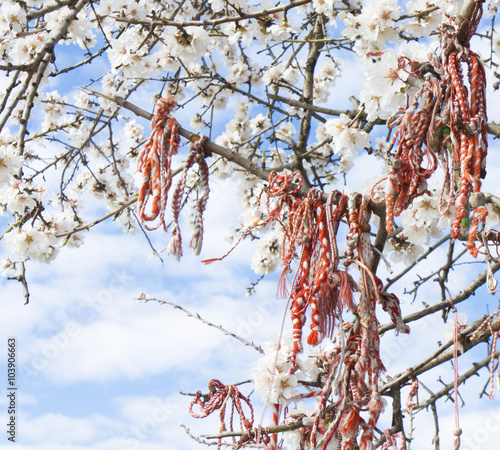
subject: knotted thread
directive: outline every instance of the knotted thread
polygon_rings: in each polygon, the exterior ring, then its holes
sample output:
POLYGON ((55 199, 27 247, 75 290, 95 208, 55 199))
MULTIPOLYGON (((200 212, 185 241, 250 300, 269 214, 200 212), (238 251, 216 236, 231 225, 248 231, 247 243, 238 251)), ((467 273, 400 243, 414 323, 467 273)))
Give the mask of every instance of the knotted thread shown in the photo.
POLYGON ((194 251, 195 255, 199 255, 202 247, 203 235, 203 215, 209 196, 209 170, 208 165, 205 159, 204 145, 208 140, 207 136, 202 136, 191 144, 190 151, 188 156, 184 164, 183 170, 178 184, 177 184, 172 196, 172 207, 173 219, 171 229, 171 239, 166 251, 173 255, 175 259, 179 260, 182 255, 182 241, 180 229, 178 222, 189 169, 198 163, 202 194, 197 199, 195 204, 194 231, 190 244, 194 251))
POLYGON ((171 162, 173 155, 177 154, 180 139, 179 134, 179 123, 169 115, 176 105, 175 100, 170 96, 158 100, 156 104, 156 111, 151 122, 152 133, 139 157, 138 171, 143 173, 142 183, 137 202, 137 208, 139 219, 146 230, 156 230, 161 224, 166 231, 165 213, 168 195, 172 180, 171 162), (151 226, 147 224, 156 220, 158 218, 158 224, 151 226), (151 201, 150 211, 146 211, 150 199, 151 201))
MULTIPOLYGON (((231 408, 229 426, 229 431, 233 431, 233 422, 234 410, 238 413, 240 420, 240 426, 242 431, 250 430, 253 426, 254 418, 253 408, 250 401, 247 397, 240 393, 235 385, 225 385, 218 380, 212 379, 208 384, 209 392, 208 396, 203 396, 199 390, 189 405, 189 411, 192 417, 197 418, 204 418, 211 414, 215 411, 220 409, 219 417, 221 426, 220 432, 227 431, 225 420, 226 408, 230 400, 231 408), (246 418, 241 402, 242 401, 247 404, 250 414, 250 419, 246 418), (194 413, 193 408, 196 404, 201 413, 194 413)), ((221 439, 218 439, 218 450, 220 447, 221 439)))

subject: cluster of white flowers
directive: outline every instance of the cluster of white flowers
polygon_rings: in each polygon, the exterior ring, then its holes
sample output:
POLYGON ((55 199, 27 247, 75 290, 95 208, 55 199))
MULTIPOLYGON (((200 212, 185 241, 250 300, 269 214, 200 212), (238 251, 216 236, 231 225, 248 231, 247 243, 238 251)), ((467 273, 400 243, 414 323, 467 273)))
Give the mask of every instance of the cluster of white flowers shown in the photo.
POLYGON ((255 247, 251 262, 251 267, 258 275, 266 275, 274 271, 281 264, 281 245, 283 237, 283 233, 278 229, 274 229, 263 236, 258 242, 255 247))
POLYGON ((251 72, 248 66, 245 62, 240 60, 233 64, 230 68, 230 73, 226 78, 228 82, 238 86, 248 81, 251 76, 251 72))
POLYGON ((500 6, 500 1, 498 0, 490 0, 486 3, 487 7, 485 11, 487 17, 494 16, 497 14, 500 6))
POLYGON ((283 83, 284 82, 289 84, 293 86, 298 82, 300 74, 299 70, 296 67, 289 65, 285 62, 277 64, 270 67, 265 71, 262 77, 262 81, 267 85, 283 83))
MULTIPOLYGON (((488 213, 486 217, 486 221, 485 226, 486 230, 495 229, 500 229, 500 207, 493 203, 486 203, 485 207, 488 213)), ((495 192, 496 197, 500 198, 500 186, 495 192)))
POLYGON ((285 404, 298 395, 297 387, 298 383, 297 377, 293 374, 289 373, 291 362, 292 350, 291 345, 291 339, 282 339, 281 344, 267 342, 262 346, 265 354, 262 358, 257 361, 255 366, 251 371, 254 387, 257 392, 263 400, 271 404, 284 400, 285 404))
POLYGON ((393 42, 398 36, 398 31, 395 21, 400 17, 400 7, 397 0, 368 0, 364 6, 360 14, 344 13, 340 16, 346 27, 343 31, 343 35, 355 42, 354 49, 358 55, 363 56, 371 52, 379 52, 384 50, 386 42, 393 42))
POLYGON ((0 134, 0 187, 5 183, 9 183, 12 176, 18 174, 22 166, 23 161, 22 157, 18 156, 14 146, 15 138, 6 127, 0 134))
MULTIPOLYGON (((438 30, 438 27, 442 20, 442 11, 437 10, 424 15, 419 15, 412 19, 405 21, 404 26, 404 32, 416 38, 427 35, 438 30)), ((413 11, 417 12, 426 10, 430 5, 428 0, 417 0, 408 2, 406 5, 408 11, 413 11)), ((434 4, 438 3, 436 0, 434 4)))
POLYGON ((252 131, 252 134, 256 134, 269 129, 271 127, 271 123, 268 117, 263 115, 264 114, 259 113, 256 117, 250 120, 250 127, 252 131))
POLYGON ((360 99, 365 106, 368 121, 374 120, 378 118, 386 119, 400 107, 403 106, 406 99, 405 90, 407 86, 406 81, 410 75, 399 66, 399 56, 394 50, 387 50, 381 56, 369 69, 363 81, 365 88, 360 94, 360 99))
POLYGON ((337 13, 334 7, 337 0, 313 0, 313 8, 318 14, 322 14, 329 18, 332 24, 336 24, 335 18, 337 13))
POLYGON ((57 128, 64 121, 63 116, 66 112, 67 97, 61 97, 57 91, 52 91, 45 94, 45 98, 43 102, 44 106, 43 114, 44 120, 41 126, 42 130, 45 131, 57 128))
POLYGON ((259 394, 263 401, 273 404, 279 401, 281 405, 287 405, 291 402, 297 402, 300 400, 298 387, 300 387, 299 380, 312 379, 318 376, 319 372, 315 357, 304 355, 297 359, 293 374, 289 374, 291 365, 292 347, 291 348, 292 339, 288 337, 284 336, 279 344, 276 342, 266 342, 262 347, 264 351, 264 356, 257 361, 255 367, 252 369, 251 374, 255 390, 259 394))
POLYGON ((445 13, 449 15, 456 14, 460 9, 463 6, 464 0, 433 0, 433 4, 438 7, 445 13))
POLYGON ((335 58, 327 58, 321 65, 314 78, 314 103, 323 103, 327 101, 337 78, 341 75, 341 62, 335 58))
POLYGON ((10 184, 4 184, 0 189, 0 204, 5 205, 6 210, 15 215, 23 216, 25 212, 33 210, 41 199, 42 189, 33 186, 23 181, 19 181, 12 177, 10 180, 10 184))
POLYGON ((331 145, 335 153, 347 158, 352 159, 358 155, 358 149, 364 149, 370 147, 370 136, 364 131, 352 126, 352 120, 345 114, 341 114, 338 118, 328 120, 324 125, 325 133, 333 138, 331 145))
POLYGON ((389 258, 395 262, 399 262, 403 261, 406 264, 412 264, 424 250, 423 246, 428 244, 431 238, 438 238, 442 235, 442 231, 449 228, 456 212, 453 205, 448 210, 440 212, 438 196, 425 193, 415 199, 409 207, 402 212, 400 217, 403 230, 396 238, 388 241, 385 248, 389 258))
POLYGON ((145 138, 144 133, 144 127, 140 124, 138 124, 136 120, 133 119, 128 121, 125 125, 124 130, 125 137, 129 143, 136 144, 143 142, 145 138))
POLYGON ((7 1, 3 1, 0 7, 0 36, 4 36, 12 32, 20 32, 26 20, 26 12, 18 2, 7 1))
POLYGON ((34 227, 28 223, 21 228, 18 227, 6 234, 3 239, 3 244, 6 249, 12 253, 17 255, 22 259, 29 259, 40 262, 49 262, 57 255, 57 240, 54 234, 49 232, 45 232, 42 228, 34 227))
POLYGON ((428 244, 430 236, 436 238, 441 236, 443 230, 449 227, 454 216, 454 208, 450 207, 444 215, 439 212, 439 201, 436 195, 432 196, 426 193, 414 199, 410 206, 401 213, 401 220, 403 228, 403 233, 413 244, 422 245, 428 244))

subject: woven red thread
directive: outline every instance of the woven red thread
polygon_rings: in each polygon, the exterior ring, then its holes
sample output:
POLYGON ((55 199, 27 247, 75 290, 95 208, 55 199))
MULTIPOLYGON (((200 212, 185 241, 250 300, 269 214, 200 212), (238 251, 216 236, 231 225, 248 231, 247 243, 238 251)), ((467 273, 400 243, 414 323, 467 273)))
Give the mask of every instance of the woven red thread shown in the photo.
POLYGON ((469 212, 469 199, 471 192, 480 192, 482 172, 484 167, 487 150, 486 124, 485 75, 481 60, 474 52, 469 50, 465 52, 454 51, 449 54, 447 67, 451 82, 451 110, 455 120, 451 122, 451 142, 454 165, 459 164, 460 170, 459 190, 455 202, 456 214, 451 229, 452 238, 457 239, 462 231, 469 232, 467 247, 472 255, 476 257, 478 253, 475 243, 479 223, 484 223, 487 212, 484 208, 474 208, 473 214, 472 225, 470 225, 469 212), (462 60, 460 57, 465 58, 468 66, 470 89, 470 103, 465 86, 460 64, 462 60))
POLYGON ((345 271, 338 269, 339 265, 339 256, 337 242, 337 233, 341 219, 346 214, 347 208, 348 197, 335 191, 329 194, 326 206, 327 235, 323 236, 321 242, 323 253, 324 267, 323 265, 322 275, 318 281, 320 285, 317 291, 317 299, 320 331, 322 335, 332 337, 335 323, 335 316, 345 308, 347 308, 354 312, 355 308, 352 292, 360 290, 359 289, 353 278, 345 271), (340 195, 340 199, 337 206, 333 209, 333 200, 340 195))
POLYGON ((381 450, 388 450, 390 446, 391 447, 395 450, 404 450, 406 441, 402 433, 401 432, 393 434, 391 434, 390 429, 389 429, 384 432, 386 438, 386 442, 382 445, 381 450), (398 444, 397 440, 401 439, 399 440, 401 440, 399 444, 398 444))
POLYGON ((361 351, 355 367, 359 374, 366 377, 370 395, 368 405, 369 416, 367 422, 362 426, 363 430, 360 440, 360 448, 364 450, 372 447, 374 436, 374 428, 383 409, 383 404, 379 390, 379 375, 385 368, 380 358, 380 343, 378 331, 378 322, 375 312, 376 303, 381 302, 380 295, 381 284, 377 280, 370 268, 373 255, 370 241, 369 212, 367 205, 368 198, 364 198, 359 208, 358 215, 358 222, 359 237, 357 247, 358 259, 353 261, 360 266, 361 273, 360 286, 360 297, 358 311, 361 323, 361 351))
POLYGON ((315 189, 310 189, 306 198, 302 200, 294 210, 289 212, 289 216, 283 242, 283 261, 285 266, 282 276, 283 280, 297 254, 296 247, 302 247, 300 260, 299 264, 297 282, 292 286, 290 306, 293 330, 293 356, 302 351, 302 329, 306 319, 305 312, 308 306, 312 303, 316 306, 314 298, 316 286, 316 279, 322 274, 318 274, 318 257, 320 250, 318 243, 320 239, 320 228, 318 224, 317 208, 321 193, 315 189))
MULTIPOLYGON (((273 424, 276 426, 280 425, 279 424, 280 407, 279 403, 277 403, 273 405, 273 424)), ((269 450, 277 450, 277 445, 278 435, 277 433, 273 433, 270 440, 269 450)))
MULTIPOLYGON (((402 108, 387 121, 388 128, 396 128, 389 143, 389 151, 396 147, 393 166, 387 177, 375 184, 371 193, 372 200, 380 199, 382 193, 386 203, 386 228, 389 233, 394 231, 394 218, 411 205, 415 197, 427 190, 425 181, 435 172, 439 158, 446 169, 446 173, 440 196, 440 211, 444 214, 454 203, 456 212, 451 228, 452 239, 457 239, 461 233, 468 233, 467 247, 472 256, 476 257, 478 253, 475 243, 479 224, 484 223, 487 212, 484 208, 473 208, 471 224, 469 201, 471 193, 480 191, 487 150, 486 86, 484 67, 480 57, 469 49, 469 42, 477 27, 482 14, 482 0, 476 2, 472 17, 467 26, 462 42, 458 40, 459 27, 454 17, 444 20, 441 26, 442 40, 441 62, 431 55, 429 62, 433 67, 433 73, 425 78, 424 84, 406 108, 402 108), (466 87, 461 67, 462 62, 466 62, 468 67, 468 82, 470 86, 470 97, 466 87)), ((414 76, 421 78, 421 74, 414 69, 415 64, 406 57, 399 58, 399 68, 414 76)))
POLYGON ((153 230, 162 225, 165 230, 167 229, 164 218, 169 190, 172 180, 171 163, 173 155, 177 154, 180 139, 179 134, 179 123, 169 116, 177 104, 171 96, 157 100, 156 111, 151 122, 152 133, 139 157, 138 171, 143 173, 142 185, 138 195, 137 208, 139 218, 144 227, 148 230, 153 230), (159 218, 157 225, 150 226, 146 224, 159 218), (149 213, 146 209, 151 199, 151 204, 149 213))
MULTIPOLYGON (((331 439, 335 436, 339 442, 339 449, 346 448, 348 440, 352 445, 359 429, 359 423, 363 420, 359 415, 359 410, 364 402, 363 397, 367 390, 363 381, 353 369, 359 352, 360 335, 348 336, 345 346, 344 361, 341 357, 342 346, 338 343, 329 356, 327 377, 320 395, 319 404, 316 412, 313 426, 310 433, 309 442, 309 449, 316 449, 318 434, 324 437, 322 449, 326 448, 331 439), (339 400, 327 407, 332 387, 339 364, 343 364, 343 370, 342 379, 350 382, 340 384, 339 400), (322 429, 320 422, 328 413, 328 408, 332 413, 332 420, 327 430, 322 429), (356 402, 355 407, 351 406, 356 402)), ((345 324, 347 335, 352 332, 352 324, 345 324)), ((338 386, 333 386, 336 390, 338 386)))
POLYGON ((496 351, 496 346, 497 340, 500 336, 499 330, 493 330, 491 322, 490 321, 489 326, 492 336, 491 352, 490 371, 490 392, 488 397, 491 401, 494 396, 494 362, 496 351))
POLYGON ((332 211, 333 198, 337 193, 330 194, 326 210, 321 198, 321 192, 315 189, 311 189, 305 199, 294 204, 289 213, 282 246, 284 269, 280 280, 283 284, 291 264, 296 257, 300 247, 300 258, 297 273, 292 284, 291 299, 291 313, 293 329, 293 350, 294 356, 302 350, 301 338, 307 308, 311 306, 311 331, 307 340, 308 344, 315 345, 319 343, 324 335, 331 335, 334 326, 335 314, 344 307, 354 310, 352 291, 357 289, 357 285, 349 274, 338 270, 339 263, 336 236, 339 223, 346 210, 347 197, 341 196, 338 206, 332 211))
POLYGON ((411 382, 411 386, 408 395, 406 406, 406 410, 409 415, 415 406, 418 406, 418 394, 419 382, 417 378, 413 376, 410 377, 411 382))
MULTIPOLYGON (((249 430, 253 427, 254 417, 253 408, 250 401, 247 397, 240 393, 236 386, 232 385, 225 385, 218 380, 212 379, 208 384, 209 392, 208 396, 203 396, 200 390, 197 392, 195 397, 191 402, 189 406, 189 411, 192 417, 197 418, 204 418, 211 414, 215 411, 220 409, 219 417, 221 425, 220 432, 227 431, 225 420, 226 408, 230 400, 231 408, 229 426, 229 431, 233 431, 233 422, 234 410, 238 413, 240 421, 240 427, 243 432, 249 430), (246 417, 241 402, 242 401, 248 406, 250 414, 249 420, 246 417), (192 408, 197 405, 201 413, 195 413, 192 408)), ((221 439, 218 439, 218 450, 220 447, 221 439)))
POLYGON ((183 171, 179 181, 174 190, 172 197, 172 207, 173 219, 171 229, 171 240, 167 248, 168 253, 172 254, 178 261, 182 255, 182 241, 180 229, 178 222, 187 179, 188 170, 197 163, 199 167, 200 182, 203 192, 197 200, 195 204, 194 232, 189 246, 193 248, 195 255, 199 255, 202 246, 203 236, 203 215, 209 196, 209 169, 205 158, 204 145, 209 139, 205 136, 201 136, 199 139, 191 144, 189 154, 184 164, 183 171))

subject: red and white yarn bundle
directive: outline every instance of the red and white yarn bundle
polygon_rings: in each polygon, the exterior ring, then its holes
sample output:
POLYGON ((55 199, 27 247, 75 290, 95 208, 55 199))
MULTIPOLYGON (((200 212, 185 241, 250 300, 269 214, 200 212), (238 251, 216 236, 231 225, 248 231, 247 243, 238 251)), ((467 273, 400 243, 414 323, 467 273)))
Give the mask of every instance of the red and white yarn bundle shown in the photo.
POLYGON ((208 139, 206 136, 202 136, 191 144, 190 151, 184 165, 182 174, 172 196, 172 207, 173 219, 171 229, 171 240, 167 248, 168 253, 172 254, 178 261, 182 255, 182 242, 179 224, 179 217, 186 184, 188 171, 194 164, 198 164, 199 170, 199 180, 202 189, 202 193, 197 200, 195 204, 194 232, 189 246, 193 248, 195 255, 199 255, 202 246, 203 236, 203 215, 209 196, 209 169, 205 157, 204 145, 208 139))
MULTIPOLYGON (((218 380, 212 379, 208 384, 209 392, 208 396, 203 396, 200 390, 191 402, 189 406, 189 411, 192 416, 196 418, 204 418, 211 414, 216 410, 220 410, 219 415, 221 427, 220 432, 228 431, 226 426, 225 419, 226 408, 231 401, 230 419, 229 422, 229 431, 234 431, 233 426, 233 418, 235 409, 239 416, 240 424, 240 430, 245 431, 249 430, 253 427, 254 417, 253 408, 250 401, 247 397, 240 393, 236 386, 232 385, 225 385, 218 380), (245 402, 250 412, 249 418, 246 418, 241 401, 245 402), (199 414, 193 411, 195 404, 199 409, 199 414)), ((218 448, 220 448, 221 439, 218 440, 218 448)))
MULTIPOLYGON (((177 154, 180 141, 179 133, 180 125, 171 115, 176 103, 171 96, 157 100, 156 111, 151 121, 152 133, 139 157, 138 171, 143 173, 142 185, 137 200, 138 217, 145 228, 149 230, 157 229, 161 224, 166 232, 165 214, 169 191, 172 183, 172 157, 177 154), (158 219, 158 224, 150 226, 149 223, 158 219), (148 212, 148 203, 151 208, 148 212)), ((190 151, 184 165, 180 180, 173 193, 172 204, 173 221, 171 229, 171 239, 167 249, 178 261, 182 255, 182 242, 179 224, 179 217, 189 169, 197 163, 199 168, 199 182, 201 186, 201 194, 195 203, 194 230, 190 245, 196 255, 200 254, 203 238, 203 215, 209 196, 209 170, 205 157, 204 145, 209 139, 205 136, 194 136, 190 147, 190 151)))
POLYGON ((393 450, 405 450, 406 446, 406 441, 402 433, 391 434, 389 429, 384 432, 386 438, 386 442, 381 446, 381 450, 388 450, 390 447, 393 450), (398 444, 398 440, 401 442, 398 444))
POLYGON ((481 206, 474 206, 470 204, 470 194, 480 192, 487 151, 486 83, 485 73, 481 58, 469 48, 469 41, 476 29, 482 14, 482 1, 477 1, 475 7, 474 12, 466 31, 463 43, 458 41, 459 26, 451 18, 441 26, 443 47, 451 48, 449 54, 442 52, 442 63, 444 70, 443 82, 448 86, 445 94, 448 101, 450 118, 449 122, 451 150, 451 161, 448 156, 449 183, 453 177, 451 171, 455 172, 459 166, 459 174, 455 183, 459 186, 447 185, 448 195, 455 198, 456 213, 451 228, 452 239, 458 239, 461 232, 469 230, 467 247, 474 258, 478 253, 475 243, 479 223, 484 223, 487 213, 486 209, 481 206), (470 97, 465 84, 461 65, 465 62, 468 68, 468 80, 470 87, 470 97), (473 207, 472 224, 469 224, 469 209, 473 207))
POLYGON ((172 174, 171 165, 172 157, 177 153, 180 140, 179 133, 179 123, 170 115, 176 104, 172 97, 158 99, 156 106, 156 111, 151 123, 152 133, 139 157, 138 171, 143 174, 142 184, 137 201, 137 209, 139 218, 144 227, 149 230, 157 229, 161 224, 166 231, 165 214, 169 190, 172 182, 172 174), (147 224, 156 220, 158 218, 158 224, 151 226, 147 224), (148 201, 151 201, 150 211, 147 211, 148 201))
POLYGON ((425 77, 408 58, 400 58, 400 68, 414 77, 424 79, 424 83, 407 108, 401 109, 386 122, 389 128, 396 128, 389 145, 389 151, 396 145, 392 169, 387 176, 372 188, 372 200, 380 199, 381 190, 386 204, 386 228, 390 234, 394 229, 394 218, 411 205, 414 199, 426 191, 426 180, 436 171, 439 159, 446 172, 440 197, 440 213, 446 213, 453 204, 457 210, 451 227, 452 239, 458 239, 462 233, 468 235, 467 248, 475 258, 478 253, 475 242, 479 224, 485 222, 487 211, 482 205, 470 205, 470 194, 480 192, 487 151, 486 82, 484 67, 480 57, 469 48, 469 42, 476 29, 482 14, 482 1, 477 1, 473 15, 467 26, 463 39, 459 42, 460 29, 455 18, 446 19, 441 26, 442 40, 441 61, 431 54, 429 62, 433 70, 425 77), (461 66, 465 62, 468 68, 467 81, 470 87, 469 95, 461 66), (471 225, 468 217, 473 208, 471 225))

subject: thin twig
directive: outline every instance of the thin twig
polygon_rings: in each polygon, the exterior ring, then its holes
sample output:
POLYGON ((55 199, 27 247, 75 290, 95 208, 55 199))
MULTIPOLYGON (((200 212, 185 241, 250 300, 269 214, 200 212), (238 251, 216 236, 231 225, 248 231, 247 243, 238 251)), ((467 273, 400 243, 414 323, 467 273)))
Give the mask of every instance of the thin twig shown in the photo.
POLYGON ((259 346, 227 330, 220 325, 214 324, 203 318, 197 313, 193 313, 189 311, 181 306, 173 302, 168 301, 155 298, 149 298, 143 295, 136 299, 142 301, 146 303, 150 301, 155 301, 161 304, 166 304, 171 306, 184 312, 188 317, 192 317, 199 320, 203 323, 211 327, 213 327, 221 331, 226 335, 230 336, 246 345, 251 347, 258 351, 259 353, 264 354, 263 349, 259 346))

